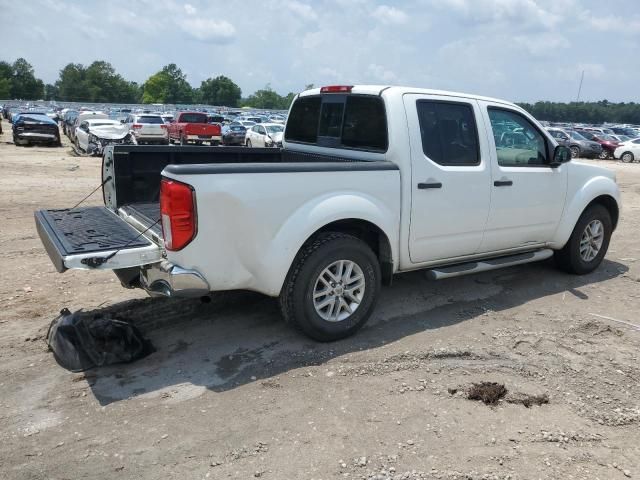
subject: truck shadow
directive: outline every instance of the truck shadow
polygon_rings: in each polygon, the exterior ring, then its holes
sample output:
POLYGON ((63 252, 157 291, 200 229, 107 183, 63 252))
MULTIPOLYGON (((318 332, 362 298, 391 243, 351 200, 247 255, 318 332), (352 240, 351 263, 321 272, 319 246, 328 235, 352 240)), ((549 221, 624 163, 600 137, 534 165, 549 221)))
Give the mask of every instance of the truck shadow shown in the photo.
POLYGON ((236 388, 250 382, 263 381, 263 386, 278 385, 270 378, 301 367, 321 364, 331 359, 348 353, 380 346, 419 332, 447 327, 493 311, 497 312, 521 305, 531 300, 563 293, 588 301, 588 296, 578 289, 615 278, 627 272, 627 266, 606 259, 598 270, 587 276, 570 276, 556 270, 551 262, 538 263, 435 282, 427 280, 422 272, 413 272, 397 276, 393 285, 383 290, 376 312, 367 325, 355 336, 338 342, 324 344, 313 342, 284 323, 281 318, 277 300, 250 292, 226 292, 213 295, 210 303, 189 299, 147 299, 128 301, 95 311, 115 313, 134 322, 153 343, 158 351, 132 364, 113 365, 89 371, 86 375, 94 395, 101 405, 139 396, 184 399, 199 395, 205 389, 220 392, 236 388))

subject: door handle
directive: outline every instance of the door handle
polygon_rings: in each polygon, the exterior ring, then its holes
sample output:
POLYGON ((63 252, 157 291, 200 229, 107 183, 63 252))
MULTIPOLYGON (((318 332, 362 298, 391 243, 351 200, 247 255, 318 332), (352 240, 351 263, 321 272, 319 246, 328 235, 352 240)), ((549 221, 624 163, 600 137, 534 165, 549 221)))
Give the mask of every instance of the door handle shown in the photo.
POLYGON ((499 181, 494 181, 494 186, 498 187, 505 186, 511 186, 513 185, 513 181, 509 180, 501 180, 499 181))
POLYGON ((438 182, 434 182, 430 183, 418 183, 417 188, 420 189, 437 189, 442 188, 442 183, 438 182))

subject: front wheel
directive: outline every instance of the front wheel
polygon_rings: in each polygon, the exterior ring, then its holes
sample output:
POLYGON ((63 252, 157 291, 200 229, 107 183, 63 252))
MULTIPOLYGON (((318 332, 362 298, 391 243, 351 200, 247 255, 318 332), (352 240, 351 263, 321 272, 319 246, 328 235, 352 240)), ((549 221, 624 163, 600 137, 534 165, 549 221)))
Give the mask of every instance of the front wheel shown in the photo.
POLYGON ((611 216, 609 212, 604 206, 596 204, 585 210, 579 219, 566 245, 560 250, 555 252, 554 256, 560 268, 570 273, 583 275, 592 272, 600 265, 607 251, 613 229, 611 216))
POLYGON ((603 149, 599 155, 599 159, 604 160, 608 159, 609 157, 609 151, 604 149, 603 149))
POLYGON ((280 303, 284 319, 298 327, 308 336, 318 341, 334 341, 350 336, 363 326, 371 315, 379 294, 381 282, 380 266, 375 255, 368 245, 358 238, 340 233, 323 233, 305 244, 294 260, 286 279, 280 297, 280 303))
POLYGON ((631 163, 634 161, 634 157, 633 153, 629 152, 624 152, 621 156, 621 161, 625 163, 631 163))

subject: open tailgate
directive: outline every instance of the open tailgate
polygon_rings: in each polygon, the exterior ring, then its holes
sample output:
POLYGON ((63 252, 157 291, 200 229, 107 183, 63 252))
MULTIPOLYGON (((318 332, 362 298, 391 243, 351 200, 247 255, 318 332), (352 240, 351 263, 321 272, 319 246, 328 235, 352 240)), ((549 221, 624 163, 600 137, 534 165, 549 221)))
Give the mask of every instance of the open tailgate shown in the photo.
POLYGON ((48 254, 58 272, 62 272, 68 269, 119 269, 156 263, 162 260, 162 249, 107 207, 97 206, 57 210, 40 210, 35 212, 35 219, 38 232, 48 254))

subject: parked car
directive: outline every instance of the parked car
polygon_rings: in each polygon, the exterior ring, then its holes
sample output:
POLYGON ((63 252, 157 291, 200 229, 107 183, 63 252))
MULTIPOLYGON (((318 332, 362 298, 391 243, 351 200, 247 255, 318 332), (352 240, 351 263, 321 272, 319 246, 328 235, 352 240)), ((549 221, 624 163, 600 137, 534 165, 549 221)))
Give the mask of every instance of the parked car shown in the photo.
POLYGON ((18 115, 14 115, 12 125, 13 141, 15 145, 28 145, 34 143, 42 143, 54 146, 61 146, 60 131, 57 123, 45 114, 39 113, 31 113, 27 112, 18 115))
POLYGON ((222 127, 222 143, 225 145, 244 145, 246 136, 246 128, 242 125, 237 123, 233 123, 222 127))
POLYGON ((569 149, 558 144, 529 113, 512 103, 472 95, 394 86, 331 86, 305 91, 294 99, 286 125, 283 149, 206 149, 206 154, 183 146, 170 149, 109 147, 105 153, 103 174, 105 206, 74 207, 72 217, 67 210, 36 211, 36 226, 47 251, 58 271, 69 269, 113 269, 124 286, 144 288, 153 295, 199 297, 212 291, 248 289, 279 298, 283 316, 315 340, 332 341, 355 333, 372 314, 382 285, 390 283, 394 273, 423 269, 431 279, 442 279, 555 257, 561 268, 576 275, 590 273, 600 265, 618 222, 620 195, 613 171, 596 166, 572 161, 569 149), (86 231, 100 236, 100 244, 85 245, 86 231), (504 141, 494 143, 497 129, 504 141))
POLYGON ((101 155, 104 148, 108 145, 123 144, 133 144, 137 143, 132 133, 126 124, 122 124, 120 121, 109 119, 100 119, 90 118, 81 122, 76 132, 76 145, 80 151, 84 151, 90 154, 101 155))
POLYGON ((636 139, 621 143, 617 147, 614 152, 614 158, 620 160, 625 163, 630 163, 636 161, 640 161, 640 138, 636 138, 636 139))
POLYGON ((127 126, 128 130, 134 135, 138 144, 149 144, 154 143, 167 145, 169 142, 167 130, 167 126, 161 115, 157 114, 129 114, 126 118, 123 123, 127 126))
POLYGON ((206 142, 212 145, 218 145, 222 141, 221 126, 207 123, 207 114, 199 112, 178 112, 173 122, 167 125, 169 143, 178 142, 182 145, 186 145, 191 142, 200 145, 206 142))
POLYGON ((78 116, 79 112, 75 110, 68 110, 63 117, 62 125, 63 133, 70 139, 70 131, 74 128, 75 120, 78 116))
POLYGON ((282 147, 282 141, 284 130, 284 126, 276 123, 259 123, 247 130, 246 135, 245 143, 247 147, 282 147))
POLYGON ((79 125, 84 121, 90 119, 109 119, 108 115, 101 112, 87 111, 79 111, 78 115, 75 117, 74 122, 72 127, 68 129, 68 136, 72 143, 77 144, 76 136, 79 125))
POLYGON ((598 157, 602 159, 614 158, 614 152, 618 145, 617 141, 614 138, 602 133, 596 132, 589 130, 585 130, 581 129, 577 130, 581 135, 591 141, 601 144, 602 150, 598 157))
POLYGON ((211 124, 217 124, 222 125, 225 121, 225 120, 224 116, 215 114, 211 115, 212 114, 208 115, 207 116, 207 122, 211 124))
POLYGON ((557 128, 548 128, 549 133, 554 137, 559 144, 564 145, 570 148, 572 158, 577 158, 581 157, 588 158, 596 158, 600 156, 602 152, 602 148, 599 143, 588 140, 577 132, 572 130, 565 130, 557 128))

